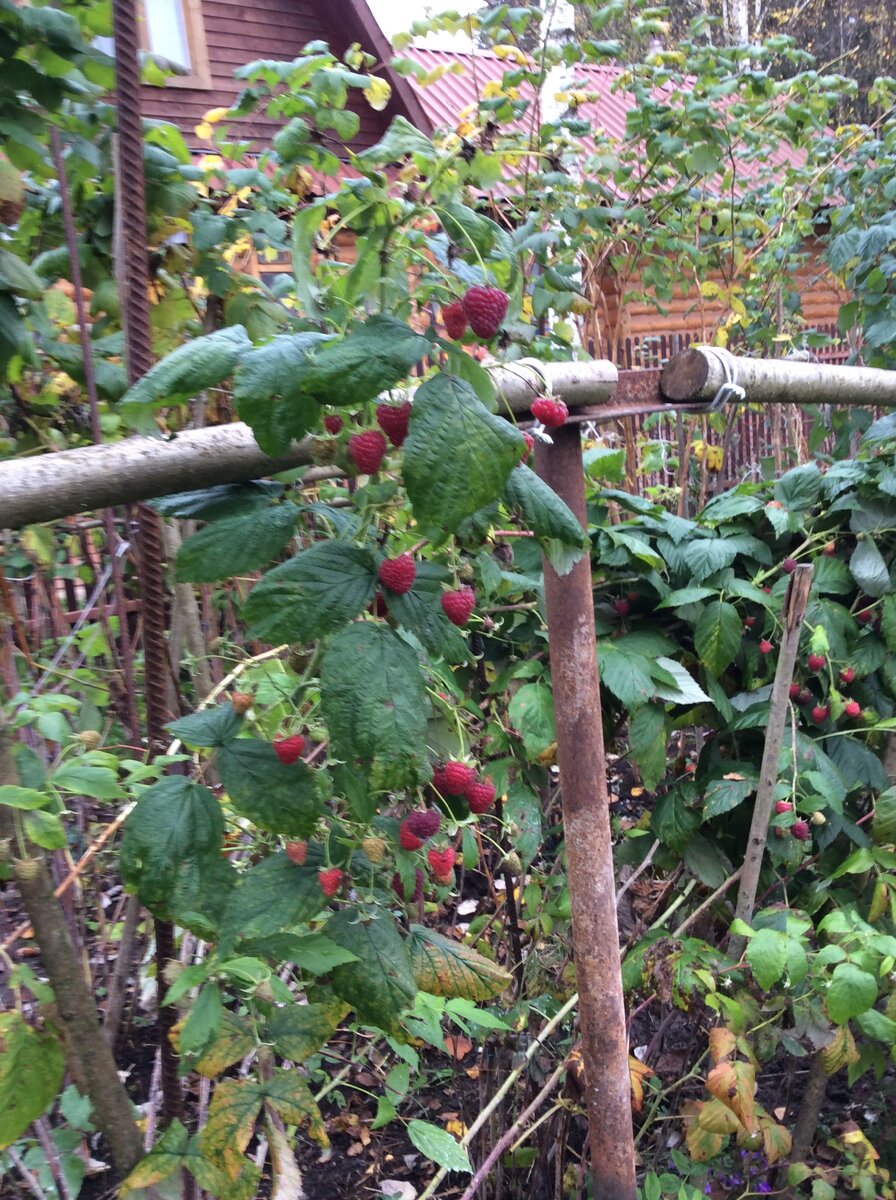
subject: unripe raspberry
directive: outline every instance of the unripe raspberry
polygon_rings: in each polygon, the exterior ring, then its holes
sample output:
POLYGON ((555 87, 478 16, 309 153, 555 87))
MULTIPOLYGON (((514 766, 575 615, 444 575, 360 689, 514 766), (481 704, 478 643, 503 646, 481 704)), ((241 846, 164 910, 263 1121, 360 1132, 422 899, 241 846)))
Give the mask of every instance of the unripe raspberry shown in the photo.
POLYGON ((234 710, 238 715, 245 715, 251 707, 253 702, 253 694, 246 692, 233 692, 231 695, 231 703, 234 710))
POLYGON ((822 550, 823 555, 830 557, 836 554, 836 541, 830 541, 825 544, 822 550))
POLYGON ((81 742, 84 747, 88 750, 94 750, 100 745, 102 738, 101 734, 97 731, 93 730, 84 730, 75 735, 75 739, 81 742))
POLYGON ((507 853, 502 861, 502 868, 506 870, 511 876, 518 877, 522 872, 522 865, 521 860, 518 854, 514 849, 507 853))
POLYGON ((823 826, 826 822, 826 816, 820 811, 817 810, 811 814, 810 819, 811 824, 817 826, 823 826))
POLYGON ((376 864, 381 863, 384 859, 387 846, 386 842, 383 838, 376 836, 370 836, 362 840, 361 848, 371 863, 376 864))

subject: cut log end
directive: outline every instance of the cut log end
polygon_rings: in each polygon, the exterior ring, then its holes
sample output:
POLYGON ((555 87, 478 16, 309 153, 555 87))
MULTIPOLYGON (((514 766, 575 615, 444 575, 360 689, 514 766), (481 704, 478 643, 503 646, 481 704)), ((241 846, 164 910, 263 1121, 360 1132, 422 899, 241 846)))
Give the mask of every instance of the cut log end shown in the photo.
POLYGON ((709 374, 709 365, 707 357, 697 349, 689 349, 674 356, 663 370, 660 380, 660 388, 663 399, 673 402, 693 401, 701 399, 709 374))

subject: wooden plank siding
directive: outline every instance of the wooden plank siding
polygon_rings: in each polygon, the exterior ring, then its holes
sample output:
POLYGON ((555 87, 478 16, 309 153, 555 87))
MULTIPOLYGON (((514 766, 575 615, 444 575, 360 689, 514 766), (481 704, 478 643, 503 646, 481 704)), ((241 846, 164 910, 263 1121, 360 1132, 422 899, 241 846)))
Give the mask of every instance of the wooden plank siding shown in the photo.
MULTIPOLYGON (((201 0, 201 16, 211 75, 210 88, 144 86, 141 93, 144 117, 169 121, 178 126, 192 149, 206 151, 209 147, 198 140, 193 130, 209 109, 231 106, 245 85, 232 77, 237 68, 257 59, 292 60, 310 41, 326 41, 334 53, 340 56, 353 41, 360 40, 365 50, 379 55, 383 46, 366 44, 357 22, 345 22, 338 0, 326 4, 313 0, 201 0)), ((358 151, 378 141, 395 114, 406 111, 396 95, 384 111, 375 113, 357 93, 350 100, 349 107, 359 115, 361 125, 352 148, 358 151)), ((278 124, 262 114, 234 125, 241 136, 255 139, 260 147, 269 141, 278 124)))

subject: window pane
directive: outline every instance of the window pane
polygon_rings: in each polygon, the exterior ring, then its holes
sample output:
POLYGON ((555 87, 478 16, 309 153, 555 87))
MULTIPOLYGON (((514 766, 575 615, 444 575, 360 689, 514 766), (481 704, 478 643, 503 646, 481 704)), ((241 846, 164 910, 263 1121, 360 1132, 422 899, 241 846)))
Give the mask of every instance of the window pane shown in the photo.
POLYGON ((149 49, 154 53, 182 67, 191 68, 192 65, 183 9, 183 0, 145 0, 144 8, 146 17, 149 49))

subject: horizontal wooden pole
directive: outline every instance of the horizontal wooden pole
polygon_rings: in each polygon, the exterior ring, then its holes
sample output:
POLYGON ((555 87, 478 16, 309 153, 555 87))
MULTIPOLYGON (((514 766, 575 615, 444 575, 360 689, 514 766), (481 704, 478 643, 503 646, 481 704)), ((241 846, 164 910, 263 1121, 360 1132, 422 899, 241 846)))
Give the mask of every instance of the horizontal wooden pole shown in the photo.
POLYGON ((744 390, 746 401, 760 403, 828 404, 864 406, 896 407, 896 371, 871 368, 796 361, 787 359, 765 359, 736 356, 709 348, 694 347, 672 357, 662 373, 660 383, 662 395, 670 403, 711 402, 730 377, 744 390))
MULTIPOLYGON (((90 511, 220 484, 260 478, 311 463, 311 439, 296 442, 287 454, 273 458, 261 452, 248 426, 240 422, 179 433, 171 439, 132 437, 116 442, 0 463, 0 527, 14 528, 90 511)), ((569 405, 600 404, 612 395, 619 375, 614 365, 604 361, 541 363, 529 359, 493 369, 492 373, 505 414, 525 414, 535 397, 550 388, 569 405)))

